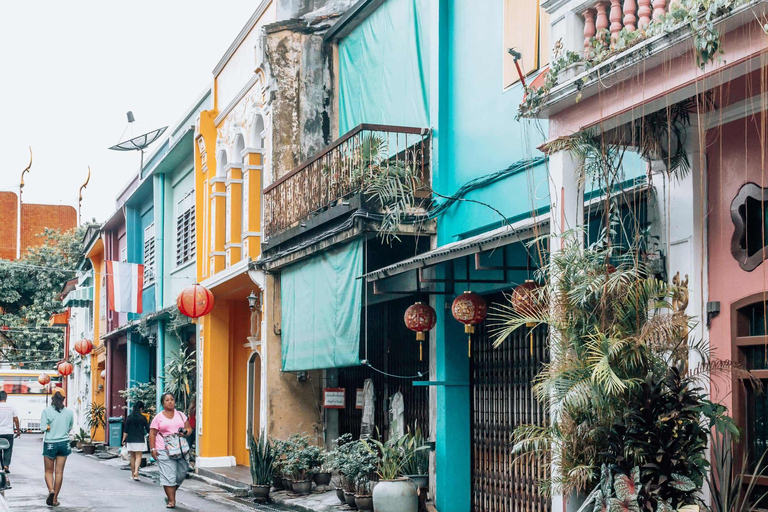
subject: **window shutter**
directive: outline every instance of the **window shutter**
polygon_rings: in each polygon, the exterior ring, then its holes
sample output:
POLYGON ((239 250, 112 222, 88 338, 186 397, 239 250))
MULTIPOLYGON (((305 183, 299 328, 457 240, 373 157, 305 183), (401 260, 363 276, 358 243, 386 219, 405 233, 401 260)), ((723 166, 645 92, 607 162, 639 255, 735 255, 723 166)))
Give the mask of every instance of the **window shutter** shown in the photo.
POLYGON ((543 68, 550 63, 550 16, 546 11, 546 10, 540 7, 539 10, 539 57, 540 63, 539 67, 543 68))
POLYGON ((539 0, 504 0, 504 22, 503 50, 504 88, 517 83, 520 79, 513 57, 508 53, 508 49, 513 48, 522 54, 520 65, 523 72, 526 76, 539 68, 539 39, 540 11, 539 0))
POLYGON ((189 261, 195 257, 195 213, 194 194, 191 192, 180 201, 177 206, 176 231, 176 265, 180 266, 189 261))
POLYGON ((155 238, 154 223, 150 223, 144 230, 144 282, 145 286, 149 283, 153 282, 155 278, 155 238))

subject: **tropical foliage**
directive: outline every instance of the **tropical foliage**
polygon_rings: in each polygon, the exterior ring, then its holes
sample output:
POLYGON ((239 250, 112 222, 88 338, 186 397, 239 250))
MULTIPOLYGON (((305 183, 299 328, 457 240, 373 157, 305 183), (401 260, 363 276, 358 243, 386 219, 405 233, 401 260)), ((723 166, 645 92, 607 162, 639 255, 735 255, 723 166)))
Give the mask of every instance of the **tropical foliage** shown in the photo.
POLYGON ((50 328, 50 317, 62 310, 60 294, 65 283, 76 276, 74 270, 77 264, 83 232, 80 228, 63 233, 58 230, 46 229, 40 236, 43 244, 29 249, 18 261, 0 260, 0 351, 4 359, 14 364, 24 362, 27 367, 50 367, 63 356, 63 338, 62 331, 50 328))
POLYGON ((195 351, 189 352, 182 350, 172 352, 165 365, 165 391, 173 394, 178 408, 186 412, 191 404, 191 398, 194 393, 196 379, 195 372, 196 366, 195 351))
POLYGON ((127 401, 129 405, 127 407, 139 401, 144 402, 144 411, 152 416, 154 416, 156 412, 157 388, 153 378, 149 383, 138 383, 126 389, 118 391, 119 395, 127 401))
POLYGON ((640 505, 655 510, 660 503, 684 504, 690 501, 691 492, 674 489, 673 481, 688 479, 700 488, 707 463, 704 456, 708 432, 699 425, 699 414, 708 413, 712 425, 727 429, 732 424, 724 415, 724 409, 707 401, 698 386, 703 381, 742 371, 734 362, 711 359, 707 345, 689 335, 694 323, 680 307, 684 290, 650 276, 636 251, 631 250, 618 254, 610 240, 616 234, 609 228, 594 244, 584 247, 577 232, 565 233, 562 250, 552 253, 549 261, 539 272, 539 280, 551 283, 534 291, 535 297, 522 310, 505 303, 492 307, 491 328, 498 346, 514 331, 529 324, 550 326, 551 363, 544 365, 534 384, 535 395, 546 407, 551 419, 550 426, 520 426, 514 433, 514 452, 520 456, 550 456, 561 470, 542 483, 545 491, 589 493, 599 482, 601 465, 606 464, 625 476, 640 466, 639 479, 645 490, 640 505), (689 369, 691 354, 702 362, 689 369))
POLYGON ((263 434, 255 438, 251 433, 249 443, 250 471, 253 485, 268 485, 271 483, 273 474, 273 465, 275 461, 275 452, 273 451, 272 444, 266 435, 263 434))
POLYGON ((97 430, 106 428, 106 409, 104 405, 96 402, 92 402, 86 412, 86 423, 89 427, 91 431, 91 435, 90 439, 94 438, 97 430))

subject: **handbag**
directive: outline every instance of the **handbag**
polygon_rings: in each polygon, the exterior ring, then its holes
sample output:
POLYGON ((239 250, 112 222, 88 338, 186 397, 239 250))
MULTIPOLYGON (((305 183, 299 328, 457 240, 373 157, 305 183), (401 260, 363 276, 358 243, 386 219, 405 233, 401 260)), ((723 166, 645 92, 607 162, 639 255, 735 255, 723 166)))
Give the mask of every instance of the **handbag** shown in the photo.
MULTIPOLYGON (((166 453, 170 459, 178 459, 185 458, 189 451, 189 446, 186 439, 178 434, 173 434, 166 436, 160 434, 164 440, 166 453)), ((186 418, 184 418, 184 419, 186 423, 186 418)))

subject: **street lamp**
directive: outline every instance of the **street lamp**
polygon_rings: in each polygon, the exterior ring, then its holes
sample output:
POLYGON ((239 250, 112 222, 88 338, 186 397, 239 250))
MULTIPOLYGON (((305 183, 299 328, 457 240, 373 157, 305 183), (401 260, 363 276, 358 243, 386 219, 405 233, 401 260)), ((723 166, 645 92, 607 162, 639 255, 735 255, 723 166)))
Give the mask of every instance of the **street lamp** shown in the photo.
POLYGON ((256 309, 259 298, 252 290, 250 295, 247 298, 249 305, 250 310, 253 311, 256 309))

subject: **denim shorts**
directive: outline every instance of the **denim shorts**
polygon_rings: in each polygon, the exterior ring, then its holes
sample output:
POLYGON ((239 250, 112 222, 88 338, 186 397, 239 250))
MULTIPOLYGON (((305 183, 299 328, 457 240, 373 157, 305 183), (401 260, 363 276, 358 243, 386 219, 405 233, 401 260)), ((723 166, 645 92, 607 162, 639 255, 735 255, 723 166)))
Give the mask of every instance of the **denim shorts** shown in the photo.
POLYGON ((61 441, 59 442, 43 442, 43 456, 51 459, 55 459, 60 456, 66 457, 71 454, 70 441, 61 441))

